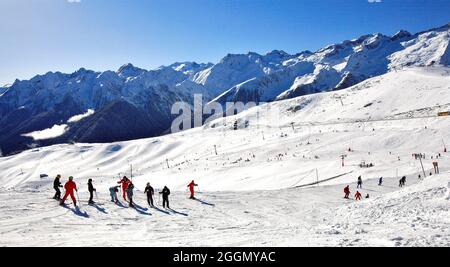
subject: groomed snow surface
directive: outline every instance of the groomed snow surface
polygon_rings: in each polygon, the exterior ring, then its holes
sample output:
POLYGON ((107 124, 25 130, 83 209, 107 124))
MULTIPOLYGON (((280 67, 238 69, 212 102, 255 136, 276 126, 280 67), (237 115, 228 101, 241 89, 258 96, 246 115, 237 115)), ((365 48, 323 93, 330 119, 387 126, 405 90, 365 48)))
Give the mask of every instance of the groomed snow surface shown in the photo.
POLYGON ((0 158, 0 245, 5 246, 446 246, 450 245, 450 153, 444 153, 444 143, 450 143, 450 122, 448 117, 436 117, 438 112, 450 110, 450 77, 448 68, 426 68, 388 73, 342 91, 312 95, 274 103, 252 109, 236 116, 210 123, 201 128, 162 137, 109 144, 86 144, 60 145, 30 150, 14 156, 0 158), (56 174, 62 174, 64 183, 71 174, 79 186, 82 206, 79 210, 59 207, 53 199, 52 181, 56 174), (129 175, 133 164, 133 181, 137 188, 135 200, 139 208, 129 209, 121 198, 121 206, 109 202, 108 188, 116 184, 120 176, 129 175), (170 210, 148 208, 143 191, 148 181, 159 191, 165 184, 172 190, 170 210), (87 178, 92 178, 99 193, 98 206, 87 206, 87 178), (186 186, 193 178, 200 186, 199 201, 189 200, 186 186), (364 198, 368 193, 371 197, 357 203, 353 198, 356 188, 356 178, 361 175, 364 181, 361 192, 364 198), (412 157, 412 153, 425 153, 423 164, 428 178, 419 181, 418 174, 423 175, 420 162, 412 157), (433 161, 439 161, 441 174, 429 176, 433 161), (352 200, 343 199, 343 187, 351 185, 352 200), (407 175, 407 187, 398 188, 398 178, 407 175), (233 130, 235 120, 249 122, 238 130, 233 130), (361 161, 374 164, 373 168, 360 168, 361 161), (279 110, 280 117, 271 118, 270 110, 279 110), (384 184, 378 187, 378 179, 384 176, 384 184), (346 155, 344 168, 341 164, 341 155, 346 155), (325 182, 309 186, 317 180, 325 182), (40 178, 41 173, 50 176, 40 178))

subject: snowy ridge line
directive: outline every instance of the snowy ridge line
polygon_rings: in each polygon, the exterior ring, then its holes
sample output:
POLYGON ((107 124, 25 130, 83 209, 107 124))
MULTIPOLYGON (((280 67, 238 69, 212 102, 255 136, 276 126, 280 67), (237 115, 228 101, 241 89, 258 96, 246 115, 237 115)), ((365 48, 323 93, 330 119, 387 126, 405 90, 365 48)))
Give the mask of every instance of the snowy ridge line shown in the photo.
MULTIPOLYGON (((294 123, 294 126, 319 126, 328 125, 349 124, 360 123, 379 122, 396 121, 411 120, 418 119, 437 118, 448 119, 449 117, 434 115, 432 116, 425 116, 406 118, 391 118, 387 117, 382 119, 357 119, 349 121, 340 121, 318 122, 306 122, 294 123)), ((267 128, 292 128, 292 126, 283 126, 275 127, 268 125, 263 125, 259 124, 258 126, 263 126, 267 128)))
POLYGON ((351 171, 340 175, 338 175, 333 177, 318 181, 303 185, 293 187, 290 189, 295 188, 302 188, 314 185, 317 185, 321 183, 333 180, 352 173, 355 171, 351 171))

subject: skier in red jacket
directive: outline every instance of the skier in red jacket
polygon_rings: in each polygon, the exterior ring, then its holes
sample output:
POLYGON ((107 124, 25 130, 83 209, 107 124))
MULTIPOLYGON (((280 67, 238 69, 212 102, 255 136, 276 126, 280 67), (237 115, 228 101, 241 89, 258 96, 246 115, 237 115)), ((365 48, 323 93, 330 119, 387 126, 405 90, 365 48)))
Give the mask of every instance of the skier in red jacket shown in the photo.
POLYGON ((121 181, 120 181, 117 183, 122 185, 123 198, 126 202, 127 200, 127 190, 129 186, 131 183, 131 181, 125 176, 124 176, 121 181))
POLYGON ((78 191, 75 182, 73 182, 73 176, 69 177, 69 181, 65 184, 64 189, 65 187, 65 194, 63 198, 60 203, 60 205, 64 205, 65 200, 67 199, 70 194, 70 196, 75 206, 77 205, 76 199, 74 193, 74 191, 78 191))
POLYGON ((195 199, 195 189, 194 191, 195 186, 199 186, 196 184, 195 184, 194 180, 187 186, 189 189, 191 194, 190 199, 195 199))
POLYGON ((350 194, 350 187, 348 186, 347 185, 344 189, 345 197, 344 198, 348 199, 350 194))
POLYGON ((358 190, 355 195, 355 197, 356 201, 361 200, 362 195, 361 194, 358 190))

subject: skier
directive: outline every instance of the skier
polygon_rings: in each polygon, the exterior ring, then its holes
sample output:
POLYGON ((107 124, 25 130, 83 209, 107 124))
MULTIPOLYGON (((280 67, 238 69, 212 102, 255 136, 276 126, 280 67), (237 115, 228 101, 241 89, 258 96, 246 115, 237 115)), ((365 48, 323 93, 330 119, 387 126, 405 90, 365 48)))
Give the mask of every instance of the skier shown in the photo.
POLYGON ((405 186, 406 182, 406 176, 404 176, 400 179, 399 183, 399 187, 401 187, 405 186))
POLYGON ((129 201, 129 206, 133 208, 134 208, 133 199, 134 191, 133 193, 134 187, 134 185, 130 182, 127 187, 126 191, 129 201))
POLYGON ((163 209, 164 207, 165 209, 167 204, 167 208, 170 209, 169 202, 169 196, 171 192, 170 191, 168 187, 166 185, 160 194, 162 194, 163 200, 163 209))
POLYGON ((345 197, 343 198, 349 199, 350 191, 350 186, 346 186, 344 189, 345 197))
POLYGON ((381 186, 382 186, 383 182, 383 177, 381 177, 380 176, 378 185, 381 186))
POLYGON ((365 198, 368 199, 370 198, 370 195, 368 193, 365 198))
POLYGON ((131 182, 125 175, 118 183, 119 184, 123 185, 122 186, 123 199, 126 201, 127 201, 127 189, 131 182))
POLYGON ((357 188, 361 188, 362 190, 362 182, 363 184, 361 176, 358 177, 357 188))
POLYGON ((63 206, 65 201, 68 197, 70 195, 75 207, 77 204, 76 199, 74 193, 74 191, 78 191, 76 184, 73 181, 73 177, 71 176, 70 175, 69 180, 64 186, 66 192, 63 198, 60 202, 60 205, 63 206))
POLYGON ((91 205, 95 204, 95 202, 93 200, 93 193, 97 191, 96 190, 93 185, 92 183, 93 181, 94 180, 90 179, 88 181, 88 190, 90 194, 90 196, 88 204, 91 205))
POLYGON ((433 166, 435 174, 439 174, 440 173, 439 170, 439 166, 438 162, 433 162, 433 166))
POLYGON ((121 186, 116 186, 109 188, 109 190, 111 198, 111 202, 113 202, 117 204, 118 203, 117 192, 119 192, 119 187, 121 186))
POLYGON ((362 195, 361 194, 358 190, 355 195, 355 199, 356 201, 361 200, 362 195))
POLYGON ((191 196, 190 194, 190 199, 195 199, 195 189, 194 191, 195 186, 199 186, 196 184, 195 183, 193 179, 192 181, 187 187, 189 188, 190 192, 191 196))
POLYGON ((145 193, 147 194, 147 200, 150 207, 154 207, 153 200, 154 190, 152 186, 151 187, 150 183, 147 183, 147 185, 144 192, 145 193))
POLYGON ((61 198, 61 193, 60 188, 63 187, 60 181, 61 175, 57 175, 54 181, 53 186, 53 187, 56 192, 54 197, 53 198, 53 199, 58 200, 62 199, 61 198))

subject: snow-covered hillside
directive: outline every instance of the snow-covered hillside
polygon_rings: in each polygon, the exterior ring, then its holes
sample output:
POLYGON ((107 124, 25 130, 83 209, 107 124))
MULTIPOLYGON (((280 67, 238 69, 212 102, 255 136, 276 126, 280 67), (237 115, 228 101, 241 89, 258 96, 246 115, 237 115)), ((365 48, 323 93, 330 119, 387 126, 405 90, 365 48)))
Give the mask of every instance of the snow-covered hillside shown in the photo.
POLYGON ((441 175, 430 177, 426 180, 407 188, 382 195, 370 200, 341 207, 335 211, 327 229, 321 233, 329 233, 342 236, 337 245, 347 246, 351 245, 366 246, 440 246, 447 247, 450 243, 450 234, 448 230, 450 223, 450 205, 448 196, 450 192, 450 173, 446 172, 441 175))
MULTIPOLYGON (((364 183, 364 192, 370 193, 373 198, 355 204, 351 199, 347 203, 342 199, 341 186, 312 187, 308 188, 271 191, 231 192, 212 192, 198 194, 201 200, 197 201, 188 200, 183 192, 175 193, 171 199, 174 211, 159 209, 144 210, 144 194, 138 193, 135 199, 141 207, 137 209, 126 209, 124 200, 120 205, 109 204, 107 194, 99 193, 99 201, 106 205, 86 206, 86 201, 80 211, 58 207, 54 201, 49 199, 50 192, 28 192, 0 191, 0 222, 0 246, 250 246, 254 247, 277 246, 448 246, 450 242, 449 225, 449 200, 444 196, 450 192, 446 184, 450 182, 450 173, 446 172, 399 191, 396 180, 387 179, 384 186, 380 187, 374 180, 364 183)), ((87 198, 87 193, 80 193, 81 198, 87 198)), ((417 183, 415 179, 410 179, 410 183, 417 183)))
POLYGON ((450 111, 450 71, 447 67, 408 68, 376 77, 344 90, 316 94, 267 104, 227 118, 214 121, 200 128, 162 137, 106 144, 89 144, 57 145, 29 150, 14 156, 0 158, 1 208, 0 245, 118 245, 117 240, 128 240, 125 245, 232 245, 236 246, 299 245, 450 245, 448 213, 447 185, 450 180, 450 155, 444 152, 444 143, 450 143, 450 117, 437 117, 438 112, 450 111), (102 205, 95 207, 85 206, 79 211, 60 208, 52 199, 52 179, 57 174, 62 174, 64 182, 71 174, 80 186, 80 196, 86 201, 86 180, 93 177, 102 205), (133 181, 138 189, 136 202, 142 207, 135 210, 108 203, 108 188, 116 184, 120 176, 129 174, 133 165, 133 181), (172 189, 172 211, 146 209, 142 191, 148 181, 159 190, 166 185, 172 189), (354 194, 358 175, 364 179, 362 195, 370 194, 370 199, 355 203, 343 200, 343 187, 349 183, 354 194), (426 176, 432 171, 432 162, 438 160, 442 174, 419 180, 418 175, 424 176, 420 162, 412 157, 412 153, 424 153, 427 158, 423 160, 426 176), (193 178, 200 186, 199 201, 187 200, 186 186, 193 178), (407 175, 408 188, 398 189, 398 176, 407 175), (375 165, 371 168, 359 167, 362 162, 375 165), (384 177, 384 186, 377 186, 379 177, 384 177), (133 235, 127 232, 128 225, 134 228, 133 235), (73 233, 65 231, 69 224, 73 233), (346 155, 343 167, 341 155, 346 155), (42 173, 51 176, 39 178, 42 173))

